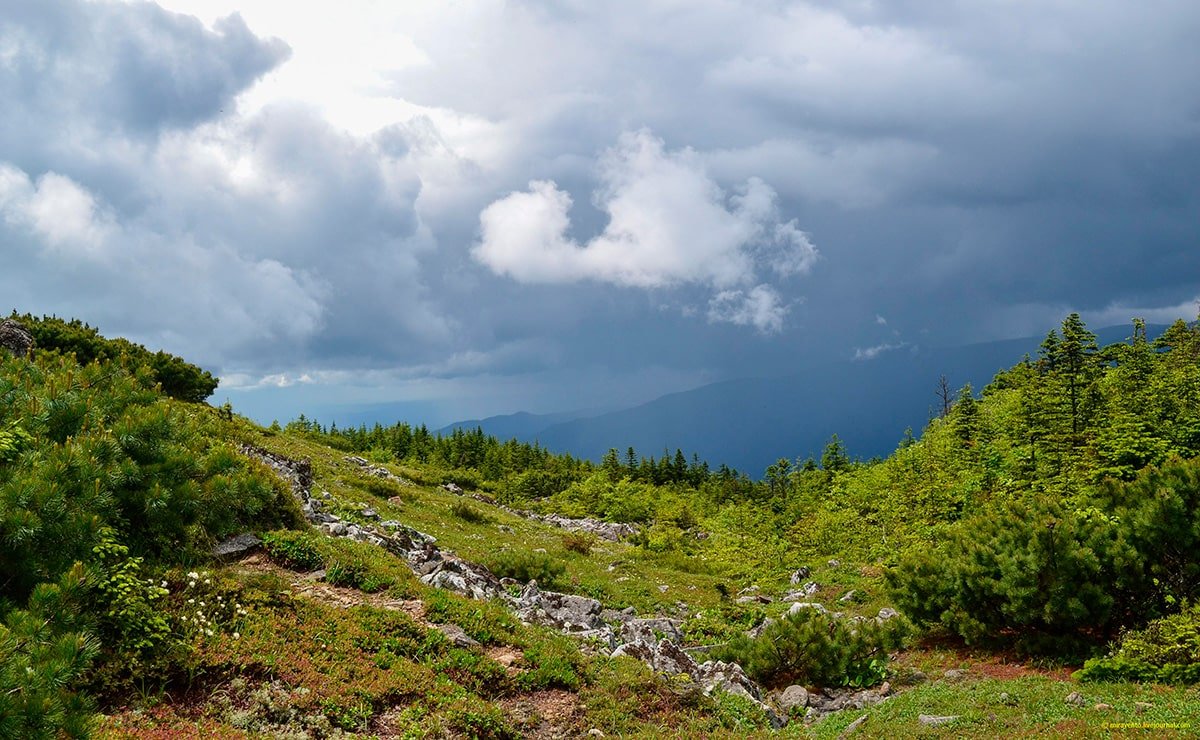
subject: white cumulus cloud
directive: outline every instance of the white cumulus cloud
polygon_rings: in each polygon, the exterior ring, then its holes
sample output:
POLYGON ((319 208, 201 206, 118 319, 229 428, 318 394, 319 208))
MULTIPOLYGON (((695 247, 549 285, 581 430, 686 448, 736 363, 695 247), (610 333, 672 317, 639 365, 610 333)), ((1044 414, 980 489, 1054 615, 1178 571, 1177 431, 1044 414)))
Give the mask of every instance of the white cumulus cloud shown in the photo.
POLYGON ((783 303, 778 293, 768 285, 759 285, 747 291, 737 290, 720 291, 710 300, 707 314, 710 321, 730 323, 740 326, 752 326, 761 333, 768 334, 779 333, 782 329, 789 307, 783 303))
POLYGON ((785 310, 775 289, 759 283, 765 271, 784 278, 809 272, 819 253, 795 221, 782 221, 773 188, 754 177, 727 192, 709 177, 699 156, 691 150, 667 151, 663 141, 645 130, 622 135, 617 145, 601 156, 598 167, 599 186, 593 194, 593 204, 609 218, 603 231, 583 244, 570 236, 572 197, 553 181, 532 181, 527 191, 512 193, 492 203, 480 213, 481 237, 472 254, 495 273, 526 283, 562 284, 587 280, 635 288, 662 288, 683 285, 709 286, 716 294, 709 318, 778 332, 785 310))

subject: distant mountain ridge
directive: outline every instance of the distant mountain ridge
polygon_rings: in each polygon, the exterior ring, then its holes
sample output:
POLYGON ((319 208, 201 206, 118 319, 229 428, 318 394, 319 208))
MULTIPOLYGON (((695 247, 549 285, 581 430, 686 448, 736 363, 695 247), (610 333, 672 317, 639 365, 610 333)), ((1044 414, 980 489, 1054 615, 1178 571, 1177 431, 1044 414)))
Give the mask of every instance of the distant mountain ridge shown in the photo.
MULTIPOLYGON (((515 414, 450 425, 446 429, 479 427, 496 437, 536 441, 551 450, 598 460, 608 449, 634 447, 639 454, 657 456, 680 449, 690 456, 694 452, 714 466, 723 463, 756 477, 775 460, 818 457, 833 434, 837 434, 852 456, 864 458, 887 455, 895 449, 906 429, 921 430, 941 403, 936 394, 940 376, 944 374, 954 392, 969 382, 977 392, 999 371, 1018 363, 1026 353, 1035 356, 1043 336, 951 347, 898 349, 869 360, 819 360, 788 376, 721 381, 688 391, 669 394, 639 406, 596 415, 579 414, 569 419, 555 419, 558 415, 515 414)), ((1132 332, 1127 325, 1096 330, 1099 345, 1124 341, 1132 332)), ((1149 336, 1156 336, 1166 327, 1150 326, 1149 336)))

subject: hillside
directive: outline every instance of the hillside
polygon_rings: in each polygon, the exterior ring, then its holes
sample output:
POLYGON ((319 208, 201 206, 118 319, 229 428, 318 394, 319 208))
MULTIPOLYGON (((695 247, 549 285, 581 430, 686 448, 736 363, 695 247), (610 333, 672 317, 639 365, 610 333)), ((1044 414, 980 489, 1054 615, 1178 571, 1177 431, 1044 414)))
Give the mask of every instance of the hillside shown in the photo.
MULTIPOLYGON (((783 377, 749 378, 725 381, 666 396, 632 408, 563 420, 554 415, 519 414, 451 424, 442 431, 479 426, 488 434, 538 442, 552 450, 598 461, 608 449, 632 447, 649 455, 679 449, 716 464, 722 464, 757 475, 780 458, 817 457, 832 435, 837 433, 853 455, 863 458, 882 457, 894 451, 906 429, 920 430, 939 409, 938 384, 944 374, 953 391, 968 384, 981 389, 998 372, 1027 354, 1036 355, 1041 336, 944 348, 911 348, 885 353, 872 360, 813 359, 796 372, 783 377)), ((1101 345, 1125 341, 1131 330, 1124 326, 1104 328, 1096 333, 1101 345)), ((1154 336, 1166 327, 1150 326, 1147 330, 1154 336)))
POLYGON ((607 456, 598 464, 473 432, 437 436, 408 426, 335 431, 302 421, 267 430, 227 411, 164 395, 151 363, 133 351, 82 366, 50 345, 0 362, 0 551, 8 578, 0 586, 0 737, 327 736, 428 737, 726 736, 865 737, 1093 737, 1127 721, 1186 737, 1200 711, 1200 653, 1189 653, 1200 612, 1189 608, 1200 586, 1200 329, 1179 323, 1153 344, 1139 326, 1132 344, 1101 348, 1073 316, 1032 361, 1004 370, 978 396, 965 388, 949 412, 880 463, 856 462, 834 443, 812 465, 775 464, 761 482, 695 461, 607 456))

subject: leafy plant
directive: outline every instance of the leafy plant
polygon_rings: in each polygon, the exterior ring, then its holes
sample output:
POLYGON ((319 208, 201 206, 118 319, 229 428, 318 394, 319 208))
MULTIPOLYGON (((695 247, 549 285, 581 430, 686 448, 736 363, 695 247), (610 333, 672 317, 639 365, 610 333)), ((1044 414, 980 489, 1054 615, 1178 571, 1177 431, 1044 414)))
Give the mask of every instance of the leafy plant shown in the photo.
POLYGON ((775 684, 798 682, 826 686, 870 686, 881 682, 886 675, 887 652, 899 648, 908 635, 909 627, 900 617, 880 622, 871 619, 853 620, 843 619, 806 607, 785 615, 765 628, 757 639, 742 636, 713 651, 715 659, 739 662, 750 676, 761 682, 775 684))
POLYGON ((465 501, 459 500, 453 503, 450 508, 451 514, 457 518, 473 524, 482 524, 494 521, 494 517, 472 506, 465 501))
POLYGON ((592 548, 595 544, 596 540, 595 536, 587 532, 579 531, 572 531, 565 533, 562 537, 562 544, 565 550, 586 556, 590 554, 592 548))
POLYGON ((1150 622, 1145 628, 1124 633, 1107 656, 1088 660, 1076 676, 1084 681, 1138 681, 1189 684, 1200 683, 1200 602, 1176 614, 1150 622))
POLYGON ((541 587, 551 587, 559 583, 566 573, 566 567, 562 562, 555 560, 546 553, 520 551, 502 551, 494 556, 487 564, 490 570, 498 576, 510 578, 525 583, 535 579, 541 587))

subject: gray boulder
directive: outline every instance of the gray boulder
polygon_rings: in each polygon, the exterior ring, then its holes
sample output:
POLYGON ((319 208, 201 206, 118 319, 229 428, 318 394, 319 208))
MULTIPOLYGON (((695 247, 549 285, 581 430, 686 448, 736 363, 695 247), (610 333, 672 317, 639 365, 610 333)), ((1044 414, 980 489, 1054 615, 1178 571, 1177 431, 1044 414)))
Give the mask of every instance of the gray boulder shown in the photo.
POLYGON ((778 695, 776 702, 782 712, 786 714, 792 714, 793 710, 804 710, 808 704, 808 690, 802 686, 796 685, 791 685, 778 695))
POLYGON ((0 324, 0 347, 18 357, 29 357, 34 346, 34 340, 32 335, 24 325, 12 319, 4 319, 0 324))
POLYGON ((212 556, 222 560, 235 560, 258 548, 263 543, 258 537, 250 533, 245 533, 232 536, 218 543, 212 550, 212 556))

